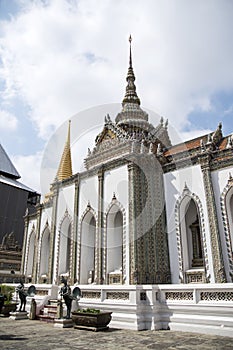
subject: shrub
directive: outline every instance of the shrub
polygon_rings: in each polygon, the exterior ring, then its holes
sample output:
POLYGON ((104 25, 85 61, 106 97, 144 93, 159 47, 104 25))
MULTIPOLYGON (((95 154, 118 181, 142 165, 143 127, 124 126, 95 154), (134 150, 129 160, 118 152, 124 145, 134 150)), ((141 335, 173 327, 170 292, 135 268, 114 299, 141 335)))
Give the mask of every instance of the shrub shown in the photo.
POLYGON ((99 314, 100 312, 100 310, 96 309, 86 308, 88 309, 79 309, 76 311, 82 313, 86 313, 99 314))
POLYGON ((14 287, 6 285, 0 285, 1 289, 1 294, 4 295, 4 303, 7 304, 11 303, 15 289, 14 287))

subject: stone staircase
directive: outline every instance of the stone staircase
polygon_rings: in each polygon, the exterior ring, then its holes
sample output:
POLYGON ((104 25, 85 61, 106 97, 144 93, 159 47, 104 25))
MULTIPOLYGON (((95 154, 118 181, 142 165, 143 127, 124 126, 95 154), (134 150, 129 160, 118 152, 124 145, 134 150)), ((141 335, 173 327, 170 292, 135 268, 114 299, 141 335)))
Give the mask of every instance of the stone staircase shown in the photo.
POLYGON ((58 308, 57 303, 58 305, 58 300, 54 299, 50 299, 47 305, 44 305, 44 308, 41 310, 39 315, 37 315, 37 319, 41 321, 54 323, 55 318, 57 318, 58 308))

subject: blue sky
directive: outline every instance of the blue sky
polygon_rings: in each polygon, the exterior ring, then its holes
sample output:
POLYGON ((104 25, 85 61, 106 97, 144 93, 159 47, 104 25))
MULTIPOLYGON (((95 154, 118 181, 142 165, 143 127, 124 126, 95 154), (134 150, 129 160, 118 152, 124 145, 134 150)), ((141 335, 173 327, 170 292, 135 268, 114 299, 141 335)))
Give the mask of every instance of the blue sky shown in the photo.
MULTIPOLYGON (((233 29, 233 2, 226 0, 173 0, 136 0, 120 1, 108 0, 48 0, 44 1, 14 0, 0 0, 0 127, 1 143, 12 159, 21 176, 24 183, 40 191, 40 170, 44 149, 55 131, 76 113, 91 107, 121 102, 124 95, 126 74, 128 65, 128 37, 131 32, 133 39, 133 62, 136 79, 137 91, 143 106, 167 118, 182 140, 194 137, 215 130, 219 122, 223 122, 223 131, 225 135, 233 133, 233 47, 232 43, 233 29)), ((85 129, 85 120, 80 113, 76 128, 85 129)), ((101 125, 104 119, 104 115, 97 118, 93 114, 93 125, 101 125)), ((62 144, 57 150, 59 160, 62 144)), ((72 131, 75 139, 78 129, 72 131)), ((53 180, 48 178, 48 183, 53 180)))

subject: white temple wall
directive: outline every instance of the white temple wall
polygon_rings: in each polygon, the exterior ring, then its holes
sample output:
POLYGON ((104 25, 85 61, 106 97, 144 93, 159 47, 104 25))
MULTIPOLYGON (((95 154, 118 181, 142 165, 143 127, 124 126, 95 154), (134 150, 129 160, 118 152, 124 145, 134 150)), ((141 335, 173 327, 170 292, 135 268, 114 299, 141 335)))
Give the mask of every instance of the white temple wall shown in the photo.
POLYGON ((79 193, 79 212, 78 217, 79 215, 79 220, 86 209, 89 201, 91 207, 97 212, 98 210, 98 176, 94 176, 92 177, 86 178, 81 180, 80 182, 79 193))
POLYGON ((72 184, 71 185, 63 187, 59 192, 57 208, 57 218, 56 222, 58 227, 60 223, 64 216, 66 210, 67 210, 69 214, 73 219, 74 207, 74 206, 75 186, 76 185, 72 184))
POLYGON ((113 193, 115 193, 116 198, 123 206, 126 210, 128 207, 128 170, 126 165, 109 171, 106 171, 104 175, 104 210, 105 212, 107 208, 113 197, 113 193))
POLYGON ((48 207, 50 208, 45 208, 42 210, 41 217, 40 234, 42 233, 45 227, 47 222, 48 222, 49 228, 51 229, 52 212, 52 207, 48 207))
POLYGON ((181 197, 186 184, 191 193, 193 193, 198 196, 202 204, 204 219, 207 248, 207 251, 209 263, 209 273, 211 277, 210 282, 214 282, 213 278, 214 278, 211 249, 208 216, 206 205, 206 201, 203 180, 201 169, 199 165, 196 165, 185 168, 177 170, 164 174, 165 201, 166 205, 167 224, 168 242, 169 247, 170 263, 172 283, 180 283, 179 278, 179 273, 178 254, 176 233, 175 210, 175 205, 178 199, 181 197))

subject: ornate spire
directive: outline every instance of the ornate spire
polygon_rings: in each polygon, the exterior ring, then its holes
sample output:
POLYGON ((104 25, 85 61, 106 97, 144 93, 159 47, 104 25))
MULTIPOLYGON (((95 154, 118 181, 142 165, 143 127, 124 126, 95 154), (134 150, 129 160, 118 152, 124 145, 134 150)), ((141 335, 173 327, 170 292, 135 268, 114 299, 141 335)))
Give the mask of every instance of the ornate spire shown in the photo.
POLYGON ((64 180, 72 176, 72 162, 71 158, 70 141, 70 126, 71 122, 69 119, 69 122, 67 138, 64 148, 63 153, 61 158, 59 167, 57 172, 56 179, 60 181, 63 180, 64 180))
POLYGON ((148 115, 140 107, 140 100, 137 95, 136 91, 136 87, 134 83, 135 81, 135 77, 132 64, 132 54, 131 45, 132 39, 130 34, 129 40, 130 46, 129 60, 129 64, 128 73, 126 79, 127 83, 126 90, 124 98, 122 102, 122 111, 117 115, 115 120, 118 125, 124 125, 124 128, 127 128, 127 125, 133 127, 139 127, 148 128, 149 126, 148 119, 148 115))
POLYGON ((126 79, 127 83, 125 96, 122 103, 123 107, 126 103, 131 103, 135 104, 140 105, 140 100, 137 95, 136 91, 136 87, 134 83, 135 79, 135 77, 132 65, 132 57, 131 46, 132 38, 130 34, 129 40, 130 46, 129 65, 127 77, 126 79))

